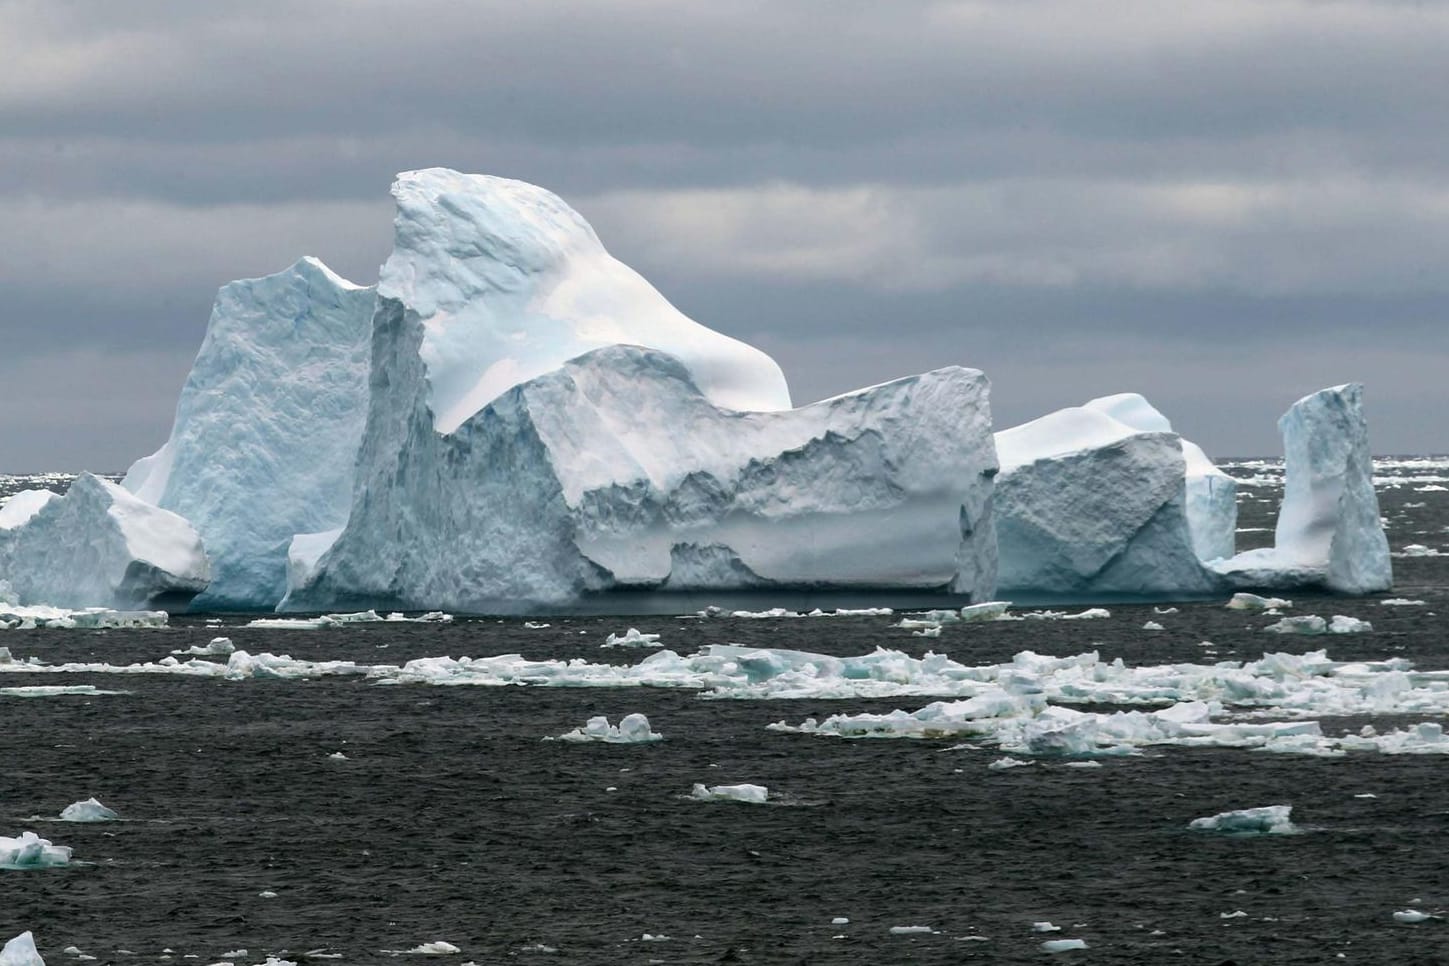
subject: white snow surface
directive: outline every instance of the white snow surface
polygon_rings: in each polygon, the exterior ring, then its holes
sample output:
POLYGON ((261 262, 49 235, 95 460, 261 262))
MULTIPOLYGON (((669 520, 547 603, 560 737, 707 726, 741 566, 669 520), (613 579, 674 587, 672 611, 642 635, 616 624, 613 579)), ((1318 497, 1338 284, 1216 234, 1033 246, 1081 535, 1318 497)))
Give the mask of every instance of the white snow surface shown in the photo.
POLYGON ((75 802, 63 809, 59 816, 60 821, 75 822, 100 822, 117 820, 120 816, 113 810, 104 805, 95 798, 92 797, 84 801, 75 802))
POLYGON ((423 329, 418 351, 426 371, 429 403, 437 432, 450 434, 509 389, 549 372, 576 356, 614 344, 648 346, 678 358, 707 399, 722 408, 746 411, 790 409, 789 392, 781 368, 765 353, 700 325, 678 311, 640 275, 608 254, 587 222, 555 194, 526 182, 432 168, 400 173, 391 191, 397 203, 394 250, 381 269, 378 295, 397 302, 423 329))
POLYGON ((985 376, 974 370, 947 368, 840 396, 798 410, 748 413, 720 409, 702 394, 678 359, 633 345, 599 349, 510 390, 446 437, 435 432, 423 398, 416 322, 379 311, 378 361, 394 384, 387 394, 375 394, 350 522, 304 584, 291 588, 286 609, 320 609, 357 600, 495 613, 526 612, 577 605, 588 594, 612 590, 681 592, 772 587, 941 589, 984 599, 995 587, 996 544, 988 510, 995 466, 985 376))
POLYGON ((769 794, 766 786, 745 783, 745 784, 707 786, 696 782, 691 789, 690 798, 702 801, 726 801, 753 804, 766 804, 769 794))
POLYGON ((31 489, 15 493, 0 505, 0 530, 12 530, 24 524, 53 500, 59 498, 59 494, 49 489, 31 489))
MULTIPOLYGON (((1197 444, 1180 438, 1180 445, 1185 464, 1186 505, 1185 509, 1195 551, 1199 559, 1205 561, 1232 556, 1234 552, 1237 514, 1237 481, 1217 467, 1197 444)), ((1123 393, 1089 400, 1083 408, 1098 410, 1141 432, 1174 432, 1169 420, 1138 393, 1123 393)))
POLYGON ((1351 383, 1316 392, 1297 401, 1279 421, 1285 449, 1284 490, 1273 547, 1247 551, 1229 559, 1213 562, 1213 568, 1238 586, 1276 589, 1314 585, 1345 594, 1365 594, 1388 590, 1392 585, 1392 563, 1373 483, 1373 466, 1362 402, 1362 385, 1351 383))
POLYGON ((29 831, 25 831, 15 838, 0 836, 0 869, 27 869, 69 865, 73 849, 65 846, 57 846, 29 831))
POLYGON ((86 472, 77 477, 64 497, 46 500, 24 523, 0 532, 0 579, 8 583, 17 603, 65 608, 136 608, 159 598, 190 597, 207 587, 211 570, 201 539, 185 519, 141 500, 119 486, 86 472))
POLYGON ((352 284, 310 256, 273 275, 231 282, 219 290, 202 345, 180 397, 170 438, 157 453, 136 462, 122 484, 142 499, 189 519, 204 540, 213 563, 212 583, 198 601, 200 607, 271 608, 279 602, 286 590, 288 546, 296 534, 340 529, 350 509, 354 466, 367 412, 373 290, 352 284))
POLYGON ((1298 831, 1291 821, 1292 805, 1275 805, 1230 811, 1192 820, 1188 825, 1189 829, 1200 831, 1212 831, 1239 834, 1290 834, 1298 831))
POLYGON ((647 716, 640 713, 632 713, 623 717, 617 725, 611 725, 606 715, 591 717, 584 726, 573 729, 553 739, 571 742, 599 742, 615 744, 630 744, 649 743, 663 740, 663 735, 653 731, 647 716))
POLYGON ((0 966, 46 966, 35 945, 33 934, 29 931, 25 931, 6 942, 0 950, 0 966))
POLYGON ((994 435, 1001 467, 993 499, 998 539, 998 586, 1003 592, 1028 596, 1069 596, 1119 593, 1158 596, 1200 595, 1214 591, 1222 581, 1200 564, 1187 509, 1184 454, 1180 438, 1169 431, 1137 429, 1096 408, 1076 407, 1061 410, 994 435))

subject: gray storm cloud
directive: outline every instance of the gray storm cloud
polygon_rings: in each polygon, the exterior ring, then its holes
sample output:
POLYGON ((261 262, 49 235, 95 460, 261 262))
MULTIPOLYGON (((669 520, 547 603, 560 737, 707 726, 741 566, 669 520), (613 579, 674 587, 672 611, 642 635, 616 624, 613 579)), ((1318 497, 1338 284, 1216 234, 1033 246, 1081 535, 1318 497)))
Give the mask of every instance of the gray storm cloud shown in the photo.
POLYGON ((1444 449, 1447 441, 1423 412, 1449 410, 1449 389, 1423 360, 1449 357, 1444 251, 1449 250, 1449 6, 1390 2, 1069 2, 701 4, 611 3, 50 3, 0 2, 0 292, 0 470, 122 465, 160 441, 216 286, 315 254, 355 281, 371 282, 390 242, 387 185, 396 170, 436 164, 527 179, 559 191, 594 223, 605 243, 693 317, 776 352, 802 400, 945 363, 979 364, 992 372, 999 420, 1016 421, 1106 390, 1142 390, 1214 452, 1273 452, 1275 415, 1301 392, 1348 378, 1366 380, 1378 449, 1444 449))

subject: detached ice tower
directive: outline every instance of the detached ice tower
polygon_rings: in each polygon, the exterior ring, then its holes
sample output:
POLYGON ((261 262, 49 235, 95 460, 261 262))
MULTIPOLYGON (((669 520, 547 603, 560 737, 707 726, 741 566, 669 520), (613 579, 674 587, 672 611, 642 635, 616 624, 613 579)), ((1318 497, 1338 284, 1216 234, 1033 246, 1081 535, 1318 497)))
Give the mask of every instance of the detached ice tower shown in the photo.
POLYGON ((1360 384, 1353 383, 1322 390, 1297 401, 1278 422, 1285 449, 1285 487, 1273 547, 1245 552, 1212 565, 1236 586, 1274 589, 1316 585, 1344 594, 1369 594, 1392 588, 1392 563, 1373 484, 1373 470, 1360 384))

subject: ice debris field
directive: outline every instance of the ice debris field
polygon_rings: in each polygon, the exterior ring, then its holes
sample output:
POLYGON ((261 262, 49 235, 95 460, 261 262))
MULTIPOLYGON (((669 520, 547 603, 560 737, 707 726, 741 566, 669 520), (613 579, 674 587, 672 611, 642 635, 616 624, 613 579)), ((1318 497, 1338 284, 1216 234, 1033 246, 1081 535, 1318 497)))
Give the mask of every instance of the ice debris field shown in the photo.
MULTIPOLYGON (((845 738, 954 739, 1020 756, 1131 756, 1159 746, 1216 747, 1302 755, 1341 756, 1354 751, 1393 754, 1449 754, 1449 738, 1437 721, 1379 731, 1369 724, 1351 733, 1326 733, 1317 717, 1449 715, 1449 669, 1420 669, 1404 658, 1335 662, 1325 649, 1296 654, 1268 651, 1256 660, 1133 666, 1090 650, 1061 657, 1021 651, 1006 663, 972 664, 928 650, 919 657, 887 646, 859 655, 842 657, 791 649, 712 644, 682 654, 629 629, 659 649, 633 662, 612 664, 586 658, 530 659, 519 654, 418 658, 398 664, 295 658, 285 654, 247 652, 224 637, 154 660, 120 665, 101 661, 51 663, 39 652, 22 657, 0 647, 0 680, 9 675, 31 680, 70 675, 171 676, 239 683, 353 677, 373 686, 604 688, 662 688, 690 690, 709 700, 859 700, 937 698, 922 706, 883 713, 836 714, 768 725, 776 732, 845 738)), ((603 715, 553 739, 574 742, 645 743, 663 739, 643 714, 628 714, 614 725, 603 715)), ((1027 612, 1019 617, 1000 607, 992 620, 1079 619, 1091 613, 1027 612)), ((960 621, 960 614, 934 613, 902 618, 897 627, 960 621)), ((106 694, 88 686, 83 693, 106 694)))

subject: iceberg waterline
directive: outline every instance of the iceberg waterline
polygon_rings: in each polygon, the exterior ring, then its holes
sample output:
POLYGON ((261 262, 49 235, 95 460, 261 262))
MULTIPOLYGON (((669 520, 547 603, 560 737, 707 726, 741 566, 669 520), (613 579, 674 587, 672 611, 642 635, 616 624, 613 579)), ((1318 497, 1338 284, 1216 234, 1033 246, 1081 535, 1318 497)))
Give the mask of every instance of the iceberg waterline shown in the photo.
POLYGON ((985 376, 952 366, 793 409, 780 367, 764 353, 685 318, 642 278, 607 253, 589 225, 558 197, 532 184, 435 168, 399 174, 393 250, 374 289, 353 284, 309 257, 274 275, 223 286, 165 446, 132 466, 121 488, 86 477, 63 499, 38 490, 0 507, 0 577, 11 575, 22 603, 117 607, 198 597, 198 607, 297 610, 363 607, 505 613, 594 608, 623 594, 651 609, 686 609, 698 593, 810 593, 892 589, 985 602, 1000 588, 1023 597, 1204 596, 1232 586, 1321 584, 1351 593, 1382 589, 1390 578, 1373 496, 1359 387, 1346 385, 1300 400, 1282 420, 1290 477, 1275 552, 1233 557, 1237 486, 1139 394, 1106 396, 993 435, 985 376), (92 553, 98 532, 111 535, 99 560, 92 553))

